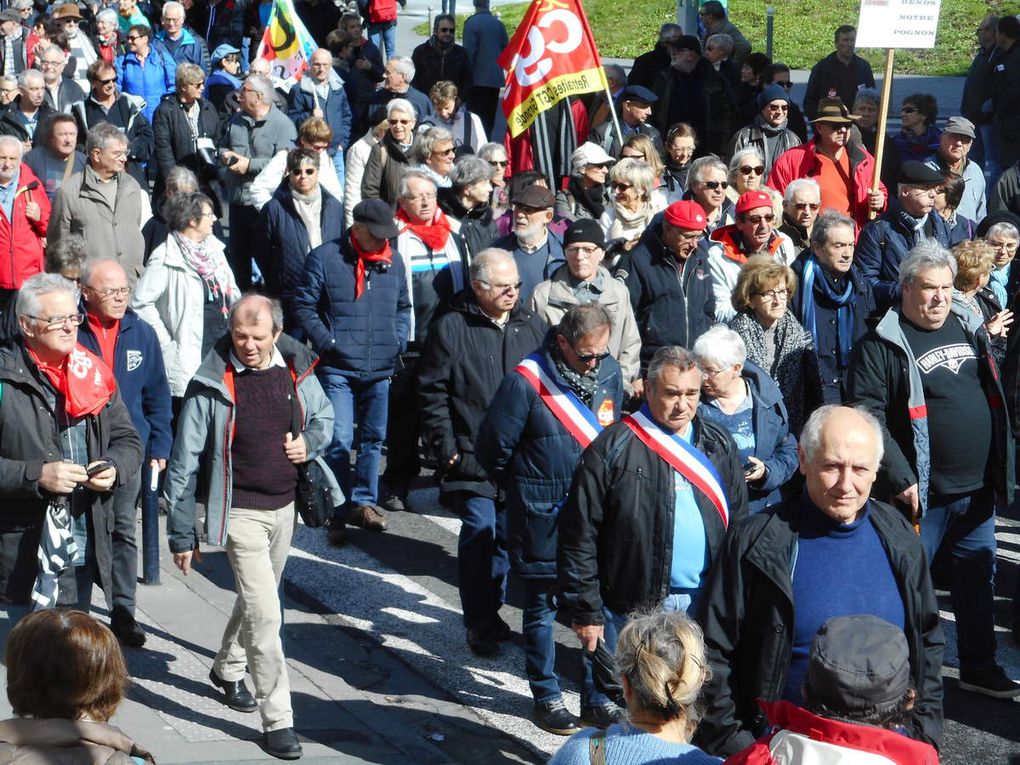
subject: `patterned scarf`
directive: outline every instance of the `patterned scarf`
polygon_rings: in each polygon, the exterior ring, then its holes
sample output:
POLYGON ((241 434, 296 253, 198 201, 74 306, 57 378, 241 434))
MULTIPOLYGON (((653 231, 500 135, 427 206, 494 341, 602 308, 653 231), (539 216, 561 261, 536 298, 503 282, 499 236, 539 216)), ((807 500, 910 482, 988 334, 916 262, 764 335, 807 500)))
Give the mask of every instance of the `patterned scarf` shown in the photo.
POLYGON ((85 416, 96 414, 104 408, 114 393, 116 386, 112 372, 100 358, 80 345, 76 346, 58 365, 52 365, 42 361, 32 349, 26 347, 27 354, 60 395, 64 398, 66 414, 75 419, 85 416))
POLYGON ((38 571, 31 595, 32 611, 56 607, 59 589, 58 582, 60 574, 71 566, 73 560, 78 551, 78 546, 71 529, 71 517, 66 498, 51 500, 47 507, 39 547, 37 551, 38 571))
POLYGON ((229 307, 233 297, 229 267, 225 259, 216 257, 216 253, 203 242, 196 242, 184 236, 179 232, 173 232, 172 236, 179 247, 186 262, 202 279, 207 291, 207 301, 212 302, 218 298, 221 303, 221 312, 225 317, 229 312, 229 307))
POLYGON ((355 300, 359 299, 364 292, 365 286, 366 262, 382 262, 388 265, 392 263, 392 253, 389 242, 386 241, 381 249, 374 252, 369 252, 362 249, 353 233, 350 238, 352 247, 358 258, 355 271, 356 280, 355 291, 355 300))
POLYGON ((553 339, 549 347, 551 356, 557 371, 573 391, 582 401, 585 405, 590 406, 598 384, 598 366, 582 375, 573 370, 567 363, 563 356, 555 339, 553 339))
POLYGON ((403 209, 399 208, 395 216, 401 225, 401 231, 408 230, 420 238, 425 245, 433 252, 443 251, 446 246, 451 230, 449 221, 445 213, 437 206, 431 222, 427 223, 412 222, 403 209))

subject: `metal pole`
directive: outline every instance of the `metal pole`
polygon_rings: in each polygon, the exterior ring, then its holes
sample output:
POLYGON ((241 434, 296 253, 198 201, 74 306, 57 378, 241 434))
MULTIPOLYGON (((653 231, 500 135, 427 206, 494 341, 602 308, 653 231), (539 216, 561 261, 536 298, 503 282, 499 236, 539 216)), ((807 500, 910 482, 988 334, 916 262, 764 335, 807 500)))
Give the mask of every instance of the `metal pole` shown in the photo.
MULTIPOLYGON (((890 48, 886 50, 886 58, 881 100, 879 110, 875 151, 874 171, 871 186, 871 192, 879 191, 880 178, 886 133, 886 123, 888 116, 893 76, 894 49, 890 48)), ((869 219, 873 219, 877 216, 873 210, 869 214, 869 219)))
POLYGON ((775 8, 772 6, 768 6, 766 10, 767 15, 766 26, 766 54, 770 60, 773 59, 774 20, 775 12, 775 8))
POLYGON ((152 469, 150 461, 146 460, 142 468, 142 538, 143 560, 143 583, 151 585, 160 585, 159 546, 159 495, 160 473, 152 469))

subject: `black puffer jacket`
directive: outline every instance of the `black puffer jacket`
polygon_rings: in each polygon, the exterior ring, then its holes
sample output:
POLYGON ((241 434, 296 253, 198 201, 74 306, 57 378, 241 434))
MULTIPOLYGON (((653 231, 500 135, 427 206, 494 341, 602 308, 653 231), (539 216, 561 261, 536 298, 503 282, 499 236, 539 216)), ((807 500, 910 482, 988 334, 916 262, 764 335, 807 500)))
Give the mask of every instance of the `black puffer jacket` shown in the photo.
POLYGON ((496 497, 496 489, 475 457, 474 440, 491 401, 504 377, 514 369, 525 356, 540 347, 547 329, 541 318, 517 304, 511 312, 506 326, 501 329, 481 311, 469 287, 453 299, 450 311, 437 320, 430 331, 419 366, 419 390, 422 401, 422 437, 427 449, 441 466, 448 466, 451 458, 458 456, 454 465, 445 468, 441 481, 442 493, 466 491, 482 496, 496 497))
MULTIPOLYGON (((571 611, 573 622, 584 625, 603 624, 602 606, 618 614, 627 614, 640 607, 660 604, 669 593, 675 506, 674 469, 644 444, 623 422, 607 426, 583 453, 559 521, 558 573, 562 602, 571 611)), ((722 427, 699 417, 695 419, 695 446, 706 455, 717 470, 729 504, 729 524, 748 516, 747 493, 738 450, 730 435, 722 427)), ((701 491, 694 492, 707 535, 709 554, 713 561, 727 530, 717 509, 701 491)))
MULTIPOLYGON (((791 657, 795 606, 792 593, 792 568, 796 555, 799 527, 804 498, 802 494, 734 526, 728 535, 699 599, 696 616, 702 625, 712 675, 704 690, 707 709, 694 741, 710 753, 724 756, 736 753, 752 743, 768 723, 756 700, 775 701, 782 696, 791 657)), ((912 734, 939 746, 943 725, 941 668, 944 643, 938 609, 925 558, 918 537, 898 510, 871 499, 869 517, 887 553, 903 599, 906 635, 909 648, 912 684, 918 691, 918 700, 912 714, 912 734)))
MULTIPOLYGON (((193 171, 199 179, 203 189, 211 189, 210 182, 216 179, 216 166, 204 160, 200 154, 185 111, 176 94, 166 94, 154 112, 152 127, 155 139, 155 155, 157 170, 153 197, 158 198, 162 196, 166 178, 175 165, 181 165, 193 171)), ((201 97, 198 102, 198 134, 200 138, 208 138, 215 145, 220 137, 221 123, 219 114, 213 103, 201 97)), ((211 149, 205 155, 215 161, 216 152, 211 149)))

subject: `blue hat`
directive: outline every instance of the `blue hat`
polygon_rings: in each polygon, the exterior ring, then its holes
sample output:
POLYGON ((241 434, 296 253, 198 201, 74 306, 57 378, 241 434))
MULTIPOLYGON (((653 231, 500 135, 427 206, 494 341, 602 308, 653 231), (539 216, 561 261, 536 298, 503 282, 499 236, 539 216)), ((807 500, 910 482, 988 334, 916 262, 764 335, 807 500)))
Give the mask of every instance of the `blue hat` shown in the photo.
POLYGON ((777 84, 771 84, 763 88, 757 99, 757 107, 762 110, 765 106, 773 101, 780 100, 790 104, 790 97, 786 90, 781 86, 777 84))
POLYGON ((646 87, 639 85, 629 85, 624 88, 619 97, 619 102, 630 100, 639 101, 648 104, 654 104, 659 100, 655 93, 646 87))
POLYGON ((225 43, 216 47, 211 56, 211 64, 214 65, 228 55, 237 54, 241 53, 240 49, 225 43))

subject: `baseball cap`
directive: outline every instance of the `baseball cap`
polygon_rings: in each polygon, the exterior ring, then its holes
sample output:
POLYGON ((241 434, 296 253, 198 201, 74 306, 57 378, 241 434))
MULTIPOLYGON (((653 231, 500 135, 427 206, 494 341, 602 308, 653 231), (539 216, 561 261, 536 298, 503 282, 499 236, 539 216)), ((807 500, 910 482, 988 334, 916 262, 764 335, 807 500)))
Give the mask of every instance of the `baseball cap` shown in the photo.
POLYGON ((589 165, 608 165, 616 162, 615 158, 610 155, 599 145, 591 142, 585 142, 573 152, 571 156, 572 174, 576 176, 582 172, 583 168, 589 165))
POLYGON ((735 211, 738 215, 753 209, 764 207, 773 207, 773 202, 771 197, 765 191, 746 191, 738 199, 735 211))
POLYGON ((228 55, 241 53, 240 49, 225 43, 216 47, 211 56, 211 63, 214 65, 228 55))

